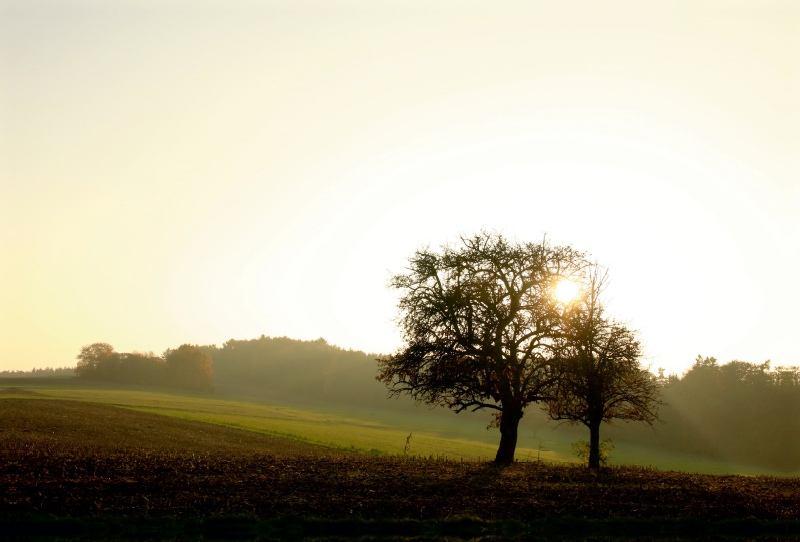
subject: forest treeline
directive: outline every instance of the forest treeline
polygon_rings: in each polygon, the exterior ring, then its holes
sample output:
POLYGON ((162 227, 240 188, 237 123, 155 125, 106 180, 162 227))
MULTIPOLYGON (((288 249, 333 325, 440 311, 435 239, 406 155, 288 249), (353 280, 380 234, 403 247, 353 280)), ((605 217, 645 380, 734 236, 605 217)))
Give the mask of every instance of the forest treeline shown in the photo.
POLYGON ((800 368, 783 366, 772 368, 769 361, 759 364, 735 360, 721 365, 716 358, 698 356, 693 365, 683 376, 660 377, 663 383, 662 398, 667 404, 660 409, 661 423, 656 424, 655 430, 621 424, 606 433, 617 439, 638 442, 671 450, 695 453, 724 460, 766 467, 787 472, 800 468, 800 368))
MULTIPOLYGON (((604 431, 616 441, 630 441, 671 450, 692 453, 784 471, 800 469, 800 373, 797 367, 771 367, 769 362, 759 364, 737 361, 721 364, 714 357, 699 357, 684 375, 661 376, 663 405, 659 415, 663 423, 656 423, 655 430, 636 424, 616 423, 604 431)), ((409 399, 387 400, 386 388, 375 380, 377 355, 338 348, 321 339, 308 341, 263 336, 250 340, 231 340, 220 346, 200 346, 212 358, 218 386, 288 393, 309 398, 371 408, 408 410, 415 408, 409 399)), ((545 416, 534 408, 529 408, 523 421, 542 423, 545 416)), ((435 409, 443 415, 444 409, 435 409)))
POLYGON ((167 349, 161 357, 151 352, 135 352, 128 353, 116 352, 109 343, 95 343, 83 347, 77 357, 78 363, 74 373, 80 378, 93 379, 121 383, 167 387, 209 392, 214 391, 214 376, 211 357, 197 346, 185 344, 175 349, 167 349))
MULTIPOLYGON (((217 385, 229 387, 233 392, 246 391, 268 391, 320 400, 367 407, 390 408, 398 405, 398 401, 387 402, 387 394, 385 386, 375 380, 377 354, 367 354, 360 351, 346 350, 330 344, 322 338, 309 341, 296 340, 285 337, 270 337, 264 335, 250 340, 229 340, 220 347, 213 345, 199 347, 212 357, 217 385)), ((413 407, 413 401, 405 400, 401 404, 413 407)))
POLYGON ((0 371, 0 378, 41 378, 64 377, 70 377, 75 375, 75 367, 50 367, 38 368, 34 367, 31 371, 13 370, 0 371))

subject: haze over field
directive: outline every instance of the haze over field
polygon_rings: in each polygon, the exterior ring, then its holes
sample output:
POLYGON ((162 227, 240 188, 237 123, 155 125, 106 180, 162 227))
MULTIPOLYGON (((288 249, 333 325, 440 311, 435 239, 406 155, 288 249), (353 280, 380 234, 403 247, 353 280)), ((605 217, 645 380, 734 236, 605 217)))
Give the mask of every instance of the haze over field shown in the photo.
POLYGON ((799 328, 800 237, 800 5, 796 2, 701 2, 643 5, 639 2, 502 3, 389 1, 135 2, 0 0, 0 370, 72 364, 81 346, 105 340, 121 351, 163 349, 185 343, 208 344, 267 335, 326 340, 346 348, 388 353, 398 347, 395 300, 385 283, 415 249, 487 227, 528 241, 548 237, 588 251, 611 268, 613 311, 640 329, 653 365, 681 373, 698 355, 800 366, 794 339, 799 328))

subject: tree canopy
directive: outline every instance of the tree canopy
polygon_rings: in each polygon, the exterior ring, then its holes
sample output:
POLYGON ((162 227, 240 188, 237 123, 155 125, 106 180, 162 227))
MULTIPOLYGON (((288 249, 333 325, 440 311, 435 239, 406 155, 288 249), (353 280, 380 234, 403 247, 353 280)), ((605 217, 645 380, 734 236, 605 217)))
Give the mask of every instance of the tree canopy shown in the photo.
POLYGON ((608 315, 601 299, 607 276, 600 267, 593 265, 585 269, 581 286, 582 293, 569 303, 564 313, 558 352, 559 364, 563 371, 555 387, 555 392, 546 401, 546 408, 552 419, 584 424, 590 431, 588 462, 589 468, 598 468, 601 464, 599 431, 602 423, 610 423, 614 420, 639 421, 652 425, 658 418, 659 394, 660 385, 655 376, 642 366, 642 349, 637 333, 608 315))
POLYGON ((184 344, 176 349, 168 349, 163 355, 166 365, 166 379, 172 386, 183 388, 209 392, 214 390, 214 374, 212 370, 212 358, 198 346, 184 344))
POLYGON ((107 343, 94 343, 83 347, 77 357, 78 363, 74 373, 81 378, 104 380, 132 384, 183 388, 201 391, 213 391, 214 381, 211 357, 196 346, 185 344, 174 350, 168 349, 163 356, 158 356, 151 352, 139 352, 135 351, 130 353, 116 352, 113 346, 107 343))
POLYGON ((470 237, 461 237, 456 245, 444 245, 439 252, 425 247, 409 258, 407 270, 392 277, 389 286, 400 291, 398 323, 405 346, 394 354, 380 358, 378 379, 387 384, 391 394, 408 393, 416 400, 448 407, 456 411, 486 409, 495 410, 495 420, 501 431, 501 440, 495 461, 502 464, 513 461, 519 422, 526 407, 551 395, 560 376, 556 362, 563 313, 553 291, 559 281, 577 274, 586 264, 584 254, 569 247, 552 245, 545 239, 537 243, 526 243, 507 239, 499 233, 482 232, 470 237))
POLYGON ((658 448, 695 454, 740 464, 747 464, 785 473, 796 472, 800 467, 800 433, 796 430, 800 425, 800 368, 793 366, 772 366, 770 361, 754 363, 738 360, 721 363, 714 357, 697 356, 694 365, 683 375, 661 376, 665 406, 660 409, 658 417, 664 421, 655 432, 635 427, 628 428, 623 435, 619 429, 609 428, 608 433, 615 437, 658 448))

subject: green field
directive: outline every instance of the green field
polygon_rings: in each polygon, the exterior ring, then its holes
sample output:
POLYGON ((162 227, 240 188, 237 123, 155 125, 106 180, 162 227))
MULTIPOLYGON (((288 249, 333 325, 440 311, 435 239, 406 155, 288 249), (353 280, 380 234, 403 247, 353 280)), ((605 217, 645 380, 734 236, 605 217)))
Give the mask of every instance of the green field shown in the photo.
MULTIPOLYGON (((433 415, 421 406, 419 413, 335 406, 315 407, 233 396, 209 395, 81 382, 75 380, 34 382, 31 378, 18 383, 6 378, 0 385, 0 397, 20 397, 62 399, 93 402, 183 419, 208 423, 291 439, 336 449, 379 455, 403 455, 407 435, 411 434, 411 456, 442 456, 457 460, 488 460, 493 458, 499 438, 497 430, 488 431, 476 418, 433 415), (8 393, 10 387, 35 393, 31 394, 8 393)), ((685 454, 617 442, 611 454, 611 463, 650 466, 665 470, 720 474, 724 473, 786 475, 795 473, 782 473, 685 454)), ((571 452, 571 442, 586 437, 573 429, 544 427, 536 431, 521 428, 517 458, 521 461, 574 462, 571 452)))

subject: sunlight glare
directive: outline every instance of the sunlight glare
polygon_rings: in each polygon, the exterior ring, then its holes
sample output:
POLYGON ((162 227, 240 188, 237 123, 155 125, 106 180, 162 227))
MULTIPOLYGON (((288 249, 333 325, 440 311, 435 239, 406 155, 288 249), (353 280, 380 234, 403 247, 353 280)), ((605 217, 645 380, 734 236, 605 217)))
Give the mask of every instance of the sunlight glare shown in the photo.
POLYGON ((555 296, 560 302, 566 304, 572 301, 577 297, 580 290, 580 285, 574 281, 567 279, 562 279, 557 285, 555 289, 555 296))

